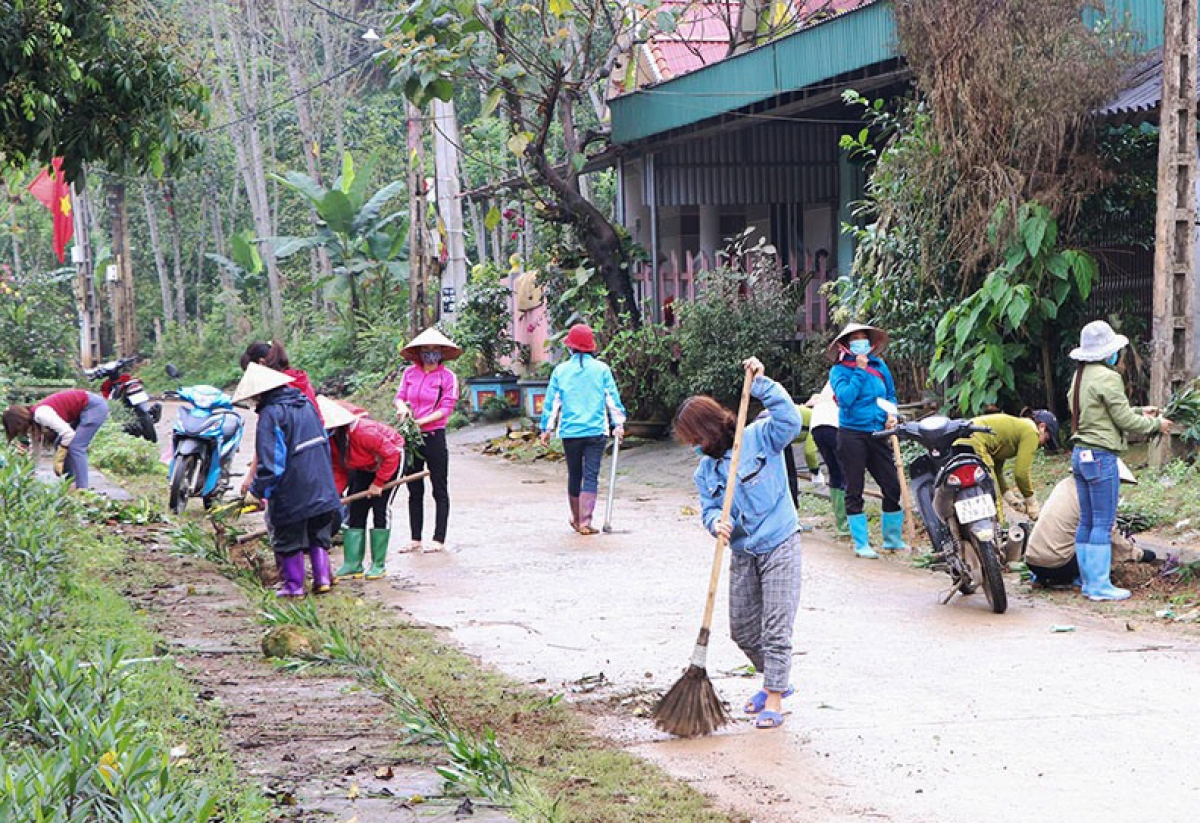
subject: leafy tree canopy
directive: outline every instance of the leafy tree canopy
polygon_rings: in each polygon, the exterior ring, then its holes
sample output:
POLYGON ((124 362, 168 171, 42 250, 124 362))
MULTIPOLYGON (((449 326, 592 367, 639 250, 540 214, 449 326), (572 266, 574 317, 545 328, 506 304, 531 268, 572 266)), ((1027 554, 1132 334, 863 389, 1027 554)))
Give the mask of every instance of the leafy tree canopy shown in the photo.
POLYGON ((67 179, 77 179, 85 162, 100 162, 110 168, 162 174, 199 150, 202 139, 196 128, 206 120, 208 90, 171 55, 180 48, 170 42, 170 30, 150 3, 129 0, 0 0, 0 154, 10 166, 36 161, 48 164, 53 156, 63 156, 67 179))

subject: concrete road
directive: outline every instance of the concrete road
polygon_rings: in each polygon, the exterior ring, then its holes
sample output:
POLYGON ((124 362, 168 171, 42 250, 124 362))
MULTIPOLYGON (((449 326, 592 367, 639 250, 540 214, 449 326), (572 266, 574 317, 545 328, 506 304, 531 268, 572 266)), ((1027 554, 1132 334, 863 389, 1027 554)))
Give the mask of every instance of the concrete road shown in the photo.
MULTIPOLYGON (((669 740, 620 698, 672 684, 688 661, 700 619, 714 543, 699 525, 690 478, 694 455, 667 445, 624 450, 614 534, 584 538, 569 530, 563 465, 518 466, 478 453, 478 429, 452 437, 450 554, 391 556, 388 580, 369 587, 424 622, 446 627, 460 645, 503 671, 582 701, 606 700, 597 729, 757 821, 902 821, 906 823, 1013 823, 1017 821, 1193 821, 1200 806, 1200 642, 1100 615, 1106 607, 1057 605, 1024 592, 1010 575, 1010 611, 993 616, 981 595, 938 605, 945 578, 891 560, 857 561, 847 547, 805 534, 805 588, 796 629, 794 684, 785 727, 763 732, 742 721, 710 739, 669 740), (607 686, 585 696, 575 683, 603 672, 607 686)), ((727 637, 723 592, 708 662, 719 692, 737 708, 758 685, 732 671, 746 662, 727 637)), ((407 541, 405 492, 396 497, 394 548, 407 541)))

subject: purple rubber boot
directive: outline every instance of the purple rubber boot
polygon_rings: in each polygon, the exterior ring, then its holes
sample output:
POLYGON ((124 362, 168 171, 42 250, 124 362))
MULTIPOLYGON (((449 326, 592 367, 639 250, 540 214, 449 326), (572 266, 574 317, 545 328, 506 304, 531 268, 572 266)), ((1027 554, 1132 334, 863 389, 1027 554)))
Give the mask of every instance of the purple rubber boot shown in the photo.
POLYGON ((309 548, 308 553, 312 569, 313 587, 313 593, 326 593, 332 588, 333 578, 328 551, 324 548, 319 546, 309 548))
POLYGON ((296 552, 286 555, 276 554, 281 576, 281 584, 276 593, 279 598, 301 597, 305 595, 304 581, 305 577, 305 564, 303 552, 296 552))

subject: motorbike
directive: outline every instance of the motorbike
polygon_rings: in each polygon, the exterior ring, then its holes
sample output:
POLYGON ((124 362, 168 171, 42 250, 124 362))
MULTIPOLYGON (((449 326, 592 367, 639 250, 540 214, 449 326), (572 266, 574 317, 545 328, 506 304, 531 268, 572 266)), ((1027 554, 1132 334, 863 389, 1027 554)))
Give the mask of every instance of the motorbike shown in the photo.
POLYGON ((101 393, 106 400, 121 400, 133 412, 133 417, 125 426, 126 433, 136 437, 141 437, 152 443, 157 442, 156 425, 161 418, 162 408, 160 403, 152 401, 141 380, 127 370, 141 359, 137 355, 104 363, 83 372, 89 381, 102 380, 101 393))
MULTIPOLYGON (((206 510, 212 507, 230 487, 232 461, 242 439, 244 423, 242 417, 233 407, 232 397, 218 388, 207 385, 196 385, 167 392, 163 396, 182 400, 186 405, 181 407, 172 431, 172 454, 169 467, 169 509, 177 514, 183 511, 191 497, 201 497, 206 510)), ((170 363, 165 369, 172 379, 179 380, 182 374, 170 363)))
POLYGON ((891 430, 876 433, 874 437, 896 437, 918 443, 926 451, 908 464, 912 490, 920 515, 933 546, 934 566, 948 572, 953 584, 941 602, 948 603, 956 594, 969 595, 982 588, 993 613, 1002 614, 1007 610, 1007 598, 1002 572, 1004 536, 998 522, 994 482, 986 466, 969 444, 957 442, 975 433, 992 433, 988 427, 974 425, 970 420, 935 415, 902 424, 891 430))

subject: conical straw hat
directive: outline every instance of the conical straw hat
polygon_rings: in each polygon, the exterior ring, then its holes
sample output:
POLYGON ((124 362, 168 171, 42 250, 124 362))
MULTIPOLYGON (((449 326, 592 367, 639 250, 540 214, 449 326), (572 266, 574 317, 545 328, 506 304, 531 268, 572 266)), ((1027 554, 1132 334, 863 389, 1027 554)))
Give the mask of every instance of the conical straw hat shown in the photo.
POLYGON ((250 362, 236 388, 233 398, 233 402, 237 403, 274 389, 294 382, 294 378, 288 376, 280 372, 257 363, 250 362))
POLYGON ((334 400, 323 395, 317 395, 317 404, 326 429, 333 429, 353 423, 359 417, 342 405, 334 400))
POLYGON ((443 360, 447 361, 455 359, 462 354, 462 350, 435 327, 429 327, 406 345, 400 349, 400 355, 406 359, 415 362, 419 361, 418 349, 425 347, 437 347, 441 349, 443 360))
POLYGON ((878 356, 886 346, 888 342, 888 336, 886 332, 876 327, 859 323, 848 323, 832 341, 827 349, 827 355, 831 361, 836 363, 842 357, 837 345, 854 332, 865 331, 872 346, 872 354, 878 356))

